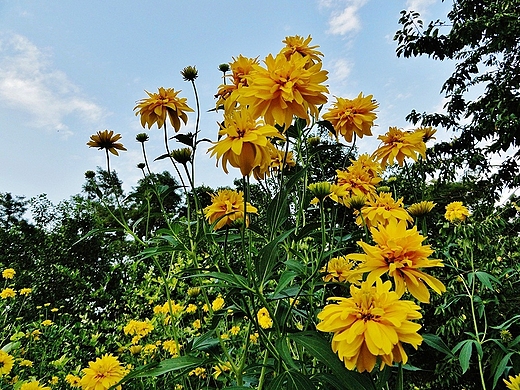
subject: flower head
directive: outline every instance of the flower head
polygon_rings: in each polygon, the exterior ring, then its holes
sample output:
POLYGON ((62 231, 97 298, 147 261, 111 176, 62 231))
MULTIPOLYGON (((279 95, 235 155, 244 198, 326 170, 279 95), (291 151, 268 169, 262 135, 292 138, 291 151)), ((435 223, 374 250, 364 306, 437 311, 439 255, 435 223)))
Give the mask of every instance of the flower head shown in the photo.
POLYGON ((366 222, 367 227, 378 226, 378 224, 386 225, 391 221, 404 221, 413 222, 413 218, 409 214, 404 208, 403 201, 403 197, 397 200, 394 200, 391 193, 383 192, 379 194, 374 194, 372 198, 368 199, 365 205, 361 209, 360 214, 356 220, 359 226, 366 222))
POLYGON ((452 202, 446 206, 445 218, 451 222, 457 222, 464 221, 470 214, 468 208, 464 206, 462 202, 456 201, 452 202))
POLYGON ((436 205, 437 204, 431 201, 420 201, 422 202, 412 204, 408 208, 408 212, 411 216, 415 217, 419 217, 423 216, 431 211, 436 205))
POLYGON ((172 88, 166 88, 160 87, 157 93, 152 93, 145 91, 149 97, 138 101, 133 110, 137 110, 136 115, 140 115, 142 127, 147 125, 150 129, 155 122, 159 128, 162 128, 168 117, 172 126, 176 132, 180 130, 181 125, 180 120, 186 124, 188 120, 186 112, 191 112, 195 111, 186 104, 187 98, 181 98, 177 96, 181 91, 176 91, 172 88))
POLYGON ((267 329, 271 328, 273 324, 273 320, 272 320, 268 311, 267 308, 263 307, 257 312, 257 317, 258 323, 263 329, 267 329))
POLYGON ((23 383, 19 389, 20 390, 50 390, 52 389, 48 386, 44 386, 40 385, 39 381, 35 380, 29 382, 23 383))
POLYGON ((180 72, 183 77, 184 80, 187 81, 194 81, 198 76, 198 72, 195 66, 187 66, 180 72))
POLYGON ((264 173, 268 170, 271 162, 270 145, 269 137, 284 138, 274 126, 265 124, 254 116, 251 110, 243 106, 238 109, 224 113, 224 122, 219 132, 219 136, 226 136, 208 149, 212 156, 216 154, 217 160, 222 159, 222 165, 225 172, 228 173, 227 166, 228 161, 234 168, 239 168, 243 176, 247 176, 251 174, 255 168, 264 173))
POLYGON ((428 142, 430 140, 435 140, 434 134, 438 131, 437 130, 431 127, 431 126, 429 127, 421 127, 414 130, 414 132, 419 132, 422 134, 422 138, 424 143, 428 142))
POLYGON ((352 142, 354 133, 360 138, 366 135, 371 136, 371 129, 374 121, 377 117, 374 111, 379 105, 372 99, 373 95, 363 97, 361 92, 356 99, 347 99, 336 97, 336 101, 330 109, 323 115, 323 119, 329 121, 334 128, 336 138, 341 134, 347 142, 352 142))
POLYGON ((382 145, 374 152, 374 156, 381 160, 381 164, 384 168, 387 164, 393 164, 395 159, 401 167, 403 166, 405 157, 409 157, 416 161, 419 155, 426 159, 426 146, 423 140, 423 132, 406 132, 395 127, 390 127, 387 133, 378 137, 382 141, 382 145))
MULTIPOLYGON (((217 230, 226 225, 230 225, 235 221, 244 218, 244 210, 247 206, 247 213, 257 213, 257 209, 248 202, 247 205, 244 205, 244 196, 242 191, 238 192, 233 190, 228 190, 221 190, 215 195, 211 195, 212 204, 208 206, 204 209, 204 213, 210 224, 216 223, 213 229, 217 230)), ((246 219, 246 224, 249 222, 246 219)))
POLYGON ((10 355, 6 352, 2 350, 0 350, 0 378, 4 375, 8 375, 10 372, 14 364, 14 357, 10 355))
POLYGON ((0 296, 2 299, 13 298, 16 296, 16 292, 14 289, 10 288, 5 288, 0 292, 0 296))
POLYGON ((285 55, 288 60, 292 55, 297 54, 300 56, 305 57, 309 64, 313 64, 321 61, 320 56, 324 56, 320 51, 316 50, 319 46, 318 45, 310 46, 310 43, 312 39, 310 35, 306 38, 304 38, 298 35, 286 37, 282 42, 287 45, 280 52, 285 55))
POLYGON ((90 147, 97 147, 99 150, 104 149, 115 155, 119 155, 118 154, 117 150, 125 151, 127 150, 121 143, 115 142, 122 138, 120 134, 113 135, 115 133, 111 130, 105 130, 103 131, 99 131, 95 134, 90 137, 91 141, 86 144, 90 147))
POLYGON ((106 390, 117 383, 126 375, 126 371, 118 359, 111 354, 104 354, 101 358, 97 358, 94 362, 89 362, 89 367, 82 370, 84 374, 80 382, 83 390, 106 390))
POLYGON ((11 268, 7 268, 2 271, 2 277, 5 279, 13 279, 16 272, 15 270, 11 268))
POLYGON ((371 228, 372 238, 376 245, 372 246, 362 241, 358 241, 365 254, 351 254, 346 257, 363 263, 360 267, 360 272, 368 272, 367 282, 372 283, 382 275, 386 273, 394 280, 396 292, 400 298, 407 289, 420 302, 429 303, 430 294, 425 283, 439 294, 447 290, 442 282, 422 271, 423 268, 443 267, 441 260, 435 260, 427 258, 434 252, 429 245, 421 245, 426 238, 419 234, 415 226, 408 230, 406 221, 390 220, 386 226, 381 225, 377 228, 371 228))
POLYGON ((81 387, 80 380, 81 382, 81 378, 79 376, 71 374, 67 374, 65 377, 65 380, 71 387, 76 388, 77 388, 81 387))
POLYGON ((176 340, 167 340, 162 343, 162 345, 164 350, 169 353, 172 357, 176 357, 179 356, 179 351, 182 347, 174 341, 176 340))
POLYGON ((142 338, 149 334, 154 328, 153 324, 148 320, 144 321, 130 320, 127 325, 123 328, 124 334, 127 335, 137 336, 140 338, 142 338))
POLYGON ((508 377, 509 381, 508 381, 504 379, 503 380, 506 385, 507 389, 512 390, 520 390, 520 375, 516 375, 515 377, 511 376, 508 377))
POLYGON ((331 183, 324 181, 322 182, 312 183, 308 185, 308 188, 313 195, 319 200, 317 201, 322 201, 330 195, 332 191, 332 187, 331 183))
POLYGON ((145 141, 146 143, 149 139, 149 137, 147 133, 138 133, 136 136, 136 141, 144 144, 145 141))
POLYGON ((182 148, 178 149, 172 150, 170 154, 173 159, 177 162, 184 165, 191 161, 192 151, 192 149, 188 148, 182 148))
POLYGON ((307 58, 293 55, 288 59, 282 52, 275 57, 269 55, 264 62, 266 66, 254 65, 253 70, 246 78, 249 86, 240 90, 239 102, 252 108, 255 117, 263 116, 266 123, 289 127, 294 115, 309 122, 309 114, 315 118, 319 117, 318 106, 326 103, 328 90, 322 83, 327 80, 327 71, 322 70, 321 61, 307 68, 307 58))
POLYGON ((338 282, 342 283, 346 282, 351 283, 356 283, 361 280, 362 274, 358 270, 358 263, 344 256, 333 258, 328 262, 326 266, 322 268, 321 272, 325 273, 323 280, 326 282, 338 282))
POLYGON ((226 107, 232 107, 235 103, 238 97, 237 92, 236 91, 243 87, 247 87, 248 83, 246 77, 253 69, 253 65, 258 65, 258 58, 250 58, 240 55, 236 58, 233 57, 233 61, 230 65, 224 64, 222 65, 227 65, 227 70, 231 69, 232 73, 229 77, 231 78, 231 84, 224 84, 220 86, 216 95, 214 96, 218 99, 216 104, 217 108, 224 104, 226 102, 226 107))
POLYGON ((338 303, 328 305, 318 314, 318 318, 321 322, 317 325, 317 329, 324 332, 333 332, 332 349, 350 370, 357 368, 358 372, 372 371, 376 363, 377 357, 381 358, 381 369, 385 365, 392 365, 394 361, 406 364, 408 358, 402 346, 402 342, 410 344, 416 349, 422 342, 422 338, 417 332, 422 326, 411 321, 421 318, 420 307, 411 301, 402 301, 396 292, 391 291, 391 281, 383 283, 379 278, 375 286, 367 282, 363 282, 360 287, 350 286, 351 298, 330 298, 338 303))
POLYGON ((218 296, 212 303, 212 307, 213 311, 217 311, 222 309, 223 308, 225 303, 224 299, 220 296, 218 296))
POLYGON ((381 180, 380 174, 382 169, 378 163, 374 161, 367 155, 363 154, 356 160, 352 160, 352 164, 345 170, 337 170, 337 184, 345 189, 346 195, 350 197, 355 196, 366 196, 368 197, 376 192, 376 187, 381 180))

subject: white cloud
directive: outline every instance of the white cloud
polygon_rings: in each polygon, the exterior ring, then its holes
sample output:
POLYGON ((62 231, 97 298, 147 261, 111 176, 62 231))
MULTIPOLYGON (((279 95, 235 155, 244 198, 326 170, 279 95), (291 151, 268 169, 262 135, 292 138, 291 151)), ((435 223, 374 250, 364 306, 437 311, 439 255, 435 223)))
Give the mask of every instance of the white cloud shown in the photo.
POLYGON ((47 54, 23 36, 15 34, 0 36, 0 95, 0 102, 5 106, 26 116, 29 124, 35 127, 51 129, 66 133, 71 133, 65 121, 67 115, 76 115, 84 121, 98 121, 106 114, 99 106, 81 95, 79 88, 70 81, 64 72, 53 69, 47 54))
POLYGON ((352 63, 344 59, 338 59, 331 64, 330 71, 330 79, 336 82, 341 82, 347 79, 353 67, 352 63))
POLYGON ((363 5, 368 1, 366 0, 347 0, 334 2, 326 0, 320 0, 319 3, 320 7, 324 7, 332 9, 329 21, 329 28, 328 32, 334 35, 344 35, 350 32, 358 31, 361 27, 361 23, 358 14, 358 12, 363 5))
POLYGON ((406 5, 407 9, 412 11, 416 11, 422 15, 426 14, 430 6, 436 3, 436 0, 407 0, 406 5))

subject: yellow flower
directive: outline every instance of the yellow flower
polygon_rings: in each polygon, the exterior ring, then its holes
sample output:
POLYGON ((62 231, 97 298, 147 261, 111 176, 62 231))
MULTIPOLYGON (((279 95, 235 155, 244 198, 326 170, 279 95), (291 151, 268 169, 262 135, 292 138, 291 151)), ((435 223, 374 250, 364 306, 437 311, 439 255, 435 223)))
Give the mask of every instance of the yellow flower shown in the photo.
POLYGON ((427 259, 433 252, 429 245, 421 245, 425 238, 417 232, 417 228, 407 229, 406 221, 390 220, 386 226, 381 225, 377 228, 371 228, 372 238, 377 245, 373 246, 361 241, 357 241, 366 254, 352 254, 347 257, 364 263, 360 267, 360 272, 369 272, 367 282, 372 283, 383 274, 388 272, 389 276, 394 280, 396 293, 399 297, 403 295, 406 289, 421 302, 428 303, 430 295, 425 283, 439 294, 447 290, 441 281, 423 272, 421 268, 440 267, 444 266, 440 260, 427 259))
POLYGON ((90 137, 91 141, 86 144, 90 147, 96 147, 101 150, 104 149, 115 155, 119 155, 117 150, 125 151, 127 150, 122 144, 117 142, 121 137, 120 133, 115 135, 112 130, 105 130, 103 131, 99 131, 95 134, 90 137))
POLYGON ((408 211, 411 216, 415 217, 419 217, 423 216, 431 211, 436 205, 437 204, 431 201, 420 201, 422 202, 412 204, 408 207, 408 211))
POLYGON ((257 315, 257 319, 260 326, 264 329, 268 329, 272 327, 273 323, 268 311, 265 307, 263 307, 258 311, 257 315))
POLYGON ((373 110, 378 109, 378 104, 372 99, 373 95, 363 97, 361 92, 356 99, 347 99, 336 97, 336 101, 330 109, 323 115, 323 119, 331 122, 334 128, 336 139, 340 133, 348 143, 352 142, 354 133, 360 138, 372 135, 371 129, 374 121, 377 117, 373 110))
POLYGON ((8 375, 10 372, 13 366, 14 362, 14 358, 6 352, 2 350, 0 350, 0 377, 4 375, 8 375))
POLYGON ((167 340, 162 343, 162 345, 163 349, 168 352, 169 352, 172 357, 177 357, 181 348, 181 345, 179 345, 174 341, 176 340, 167 340))
POLYGON ((181 126, 180 119, 186 124, 188 120, 187 112, 193 112, 194 110, 188 106, 186 98, 181 98, 177 96, 181 91, 176 91, 172 88, 166 88, 160 87, 157 93, 152 93, 145 91, 149 97, 138 101, 133 110, 137 110, 136 115, 140 115, 141 124, 144 128, 146 124, 150 129, 155 122, 159 128, 163 127, 168 116, 173 129, 178 132, 181 126))
POLYGON ((383 192, 379 194, 374 194, 372 198, 367 200, 366 204, 361 209, 360 214, 356 220, 357 225, 362 225, 364 221, 368 227, 377 226, 380 224, 386 225, 391 221, 404 221, 413 222, 413 219, 404 208, 403 201, 403 197, 395 201, 390 193, 383 192))
POLYGON ((48 327, 49 326, 53 325, 53 321, 48 319, 47 319, 43 321, 42 321, 41 325, 48 327))
POLYGON ((269 166, 271 170, 275 171, 280 171, 287 167, 294 167, 296 164, 292 151, 288 151, 287 153, 283 150, 278 149, 271 144, 268 144, 269 148, 271 159, 270 165, 269 166))
POLYGON ((20 390, 51 390, 51 388, 47 386, 44 386, 40 385, 39 381, 35 380, 32 380, 34 381, 23 383, 19 389, 20 390))
POLYGON ((13 279, 16 272, 15 270, 11 268, 7 268, 2 271, 2 277, 5 279, 13 279))
POLYGON ((381 178, 377 176, 373 176, 359 165, 351 165, 346 171, 338 170, 336 171, 337 175, 337 185, 343 188, 346 193, 346 196, 350 197, 355 196, 369 196, 376 193, 376 186, 381 180, 381 178))
POLYGON ((154 328, 153 324, 148 320, 142 321, 130 320, 128 324, 122 329, 126 335, 135 335, 140 338, 144 337, 150 333, 154 328))
POLYGON ((195 375, 202 379, 204 379, 207 377, 206 370, 206 369, 202 367, 198 367, 193 370, 190 371, 188 375, 191 376, 195 375))
POLYGON ((412 158, 415 162, 420 154, 424 158, 426 158, 426 146, 423 140, 423 132, 406 132, 395 127, 390 127, 387 133, 378 137, 382 141, 383 145, 378 148, 374 153, 373 156, 381 160, 381 165, 384 167, 388 164, 392 165, 396 159, 400 166, 403 166, 405 157, 412 158))
POLYGON ((198 330, 199 329, 201 328, 201 323, 200 319, 195 320, 192 324, 193 328, 198 330))
POLYGON ((49 381, 50 384, 52 385, 56 385, 59 381, 59 377, 55 376, 52 376, 50 380, 49 381))
POLYGON ((80 380, 81 382, 81 378, 75 375, 71 374, 67 374, 65 378, 65 380, 70 386, 74 388, 78 388, 81 387, 80 380))
POLYGON ((32 291, 32 289, 30 288, 22 288, 19 292, 20 295, 27 295, 31 293, 32 291))
POLYGON ((448 221, 452 222, 456 222, 463 221, 470 215, 469 210, 464 206, 462 202, 454 201, 456 202, 452 202, 446 206, 446 210, 445 217, 448 221))
POLYGON ((80 382, 83 390, 106 390, 117 383, 126 375, 126 371, 117 358, 110 354, 104 354, 101 358, 97 358, 94 362, 89 362, 89 367, 82 370, 84 374, 80 382))
POLYGON ((214 97, 218 98, 216 105, 218 109, 225 101, 228 108, 232 108, 237 99, 238 96, 236 91, 240 88, 249 86, 246 77, 253 69, 253 65, 258 65, 258 58, 250 58, 240 55, 236 58, 233 57, 233 61, 230 66, 232 72, 231 76, 226 76, 231 78, 232 83, 220 85, 217 93, 214 97))
POLYGON ((186 309, 186 312, 189 314, 195 313, 197 310, 197 306, 194 304, 189 304, 186 309))
POLYGON ((0 296, 2 299, 13 298, 16 296, 16 292, 14 289, 10 288, 5 288, 0 292, 0 296))
POLYGON ((298 35, 286 37, 282 42, 287 45, 280 51, 288 59, 295 54, 305 57, 308 63, 313 64, 321 61, 320 56, 324 56, 321 52, 315 49, 319 47, 318 45, 311 46, 309 45, 312 39, 310 35, 306 38, 304 38, 298 35))
POLYGON ((214 371, 213 375, 214 379, 217 379, 219 375, 223 372, 229 372, 231 369, 231 364, 228 362, 224 363, 218 363, 217 365, 213 366, 214 371))
POLYGON ((422 326, 410 321, 421 318, 420 307, 411 301, 401 301, 398 294, 391 290, 391 281, 383 282, 378 278, 374 287, 370 282, 363 282, 360 287, 350 286, 351 298, 330 298, 338 303, 328 305, 317 315, 320 322, 316 328, 321 331, 334 333, 332 340, 332 349, 350 370, 357 368, 358 372, 372 371, 376 363, 377 358, 381 357, 381 369, 386 365, 391 365, 395 362, 406 364, 408 358, 402 346, 402 342, 410 344, 416 349, 422 342, 422 338, 417 332, 422 326))
POLYGON ((277 124, 286 128, 290 125, 294 116, 304 119, 309 123, 309 112, 312 117, 317 118, 319 114, 318 107, 327 102, 326 94, 329 90, 322 83, 326 81, 328 72, 322 69, 321 61, 308 67, 306 57, 292 55, 288 60, 282 52, 275 57, 269 55, 264 61, 266 68, 259 65, 254 65, 253 70, 246 78, 248 82, 248 87, 240 89, 239 103, 250 106, 254 112, 253 117, 263 116, 266 123, 272 125, 277 124))
POLYGON ((326 266, 321 269, 321 272, 326 273, 323 279, 326 282, 341 282, 356 283, 360 281, 362 277, 362 273, 358 272, 358 263, 344 256, 333 258, 328 262, 326 266))
POLYGON ((129 352, 134 355, 139 354, 142 350, 142 346, 140 345, 133 345, 129 347, 129 352))
POLYGON ((259 335, 258 332, 254 332, 256 333, 250 334, 249 338, 251 343, 253 344, 257 344, 258 342, 259 335))
POLYGON ((53 312, 57 312, 60 310, 57 308, 53 308, 49 311, 53 312))
POLYGON ((308 188, 311 192, 320 202, 331 195, 332 191, 332 187, 331 183, 325 181, 323 182, 312 183, 308 185, 308 188))
POLYGON ((220 296, 218 296, 212 303, 212 307, 213 311, 217 311, 222 309, 223 308, 225 303, 224 299, 220 296))
POLYGON ((153 344, 146 344, 143 349, 143 352, 146 354, 150 354, 154 353, 157 349, 157 346, 153 344))
POLYGON ((438 130, 431 128, 433 127, 422 127, 415 129, 414 132, 420 132, 422 135, 423 142, 425 143, 430 140, 435 139, 434 135, 437 131, 438 130))
POLYGON ((240 327, 238 326, 233 326, 230 330, 231 335, 236 336, 240 331, 240 327))
MULTIPOLYGON (((180 304, 174 303, 176 302, 172 300, 171 302, 170 300, 171 306, 171 308, 173 315, 181 313, 184 309, 184 308, 185 307, 180 304)), ((170 313, 170 306, 168 302, 165 302, 162 307, 163 313, 170 313)))
MULTIPOLYGON (((231 190, 221 190, 215 195, 211 195, 212 204, 204 208, 204 213, 210 224, 216 223, 213 230, 217 230, 226 225, 230 225, 235 221, 244 219, 244 198, 242 190, 239 192, 231 190)), ((248 202, 247 205, 247 214, 253 213, 257 213, 257 209, 248 202)), ((246 225, 248 225, 249 217, 246 220, 246 225)))
POLYGON ((511 376, 508 377, 509 381, 508 381, 504 379, 503 380, 509 390, 520 390, 520 375, 516 375, 515 377, 511 376))
POLYGON ((213 158, 214 154, 219 161, 222 157, 222 166, 224 171, 228 174, 227 165, 228 161, 234 168, 239 168, 243 176, 249 176, 255 168, 259 169, 261 175, 266 173, 271 162, 270 145, 269 137, 284 138, 274 126, 265 124, 255 116, 251 110, 242 106, 237 109, 228 111, 224 115, 224 122, 219 132, 219 136, 225 136, 226 137, 216 142, 208 150, 213 158))
POLYGON ((31 367, 33 366, 33 362, 29 360, 25 359, 21 361, 20 361, 19 365, 23 367, 31 367))

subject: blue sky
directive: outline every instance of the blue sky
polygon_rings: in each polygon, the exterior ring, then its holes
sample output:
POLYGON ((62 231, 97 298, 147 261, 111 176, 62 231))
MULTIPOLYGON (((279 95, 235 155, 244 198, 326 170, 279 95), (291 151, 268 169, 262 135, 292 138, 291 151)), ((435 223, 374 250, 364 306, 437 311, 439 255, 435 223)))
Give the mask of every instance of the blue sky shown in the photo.
MULTIPOLYGON (((100 130, 109 129, 121 134, 123 143, 128 151, 111 160, 111 167, 117 171, 128 191, 142 175, 135 165, 142 161, 140 146, 135 140, 135 134, 145 131, 133 111, 136 101, 146 97, 144 90, 155 91, 162 86, 180 90, 190 106, 195 106, 192 89, 179 73, 186 65, 195 65, 199 71, 197 82, 202 108, 201 136, 215 140, 221 115, 204 112, 214 107, 214 95, 222 80, 217 66, 240 54, 261 59, 283 48, 282 40, 289 35, 311 36, 324 54, 323 67, 329 71, 328 86, 332 95, 351 99, 361 92, 373 95, 380 104, 374 138, 361 140, 359 146, 371 152, 377 145, 377 136, 386 132, 389 126, 409 127, 404 118, 413 107, 419 111, 437 111, 442 107, 441 84, 451 72, 453 64, 436 62, 426 58, 398 59, 395 54, 396 43, 392 41, 401 9, 413 8, 420 11, 426 19, 443 19, 451 4, 434 0, 384 1, 379 0, 235 1, 226 0, 168 1, 101 0, 77 1, 1 0, 0 7, 0 191, 30 197, 45 193, 55 203, 81 191, 85 171, 105 166, 104 153, 86 146, 90 136, 100 130)), ((234 174, 226 175, 205 152, 206 146, 197 155, 197 183, 215 187, 232 183, 234 174)), ((150 158, 163 154, 162 131, 152 127, 147 147, 150 158)), ((155 172, 171 168, 165 161, 151 164, 155 172)), ((195 116, 191 116, 183 131, 193 130, 195 116)))

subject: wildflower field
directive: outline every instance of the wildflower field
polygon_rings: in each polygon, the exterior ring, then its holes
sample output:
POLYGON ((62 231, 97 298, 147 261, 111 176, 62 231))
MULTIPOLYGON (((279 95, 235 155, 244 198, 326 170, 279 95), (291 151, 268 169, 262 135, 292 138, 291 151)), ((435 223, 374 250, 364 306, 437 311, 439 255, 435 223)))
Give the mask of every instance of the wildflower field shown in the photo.
POLYGON ((20 390, 195 389, 311 389, 520 389, 520 314, 519 308, 520 210, 515 193, 498 203, 501 193, 481 190, 471 168, 440 174, 441 161, 429 152, 438 130, 426 125, 407 130, 396 127, 377 129, 378 99, 365 91, 351 97, 331 97, 319 46, 310 37, 286 36, 280 52, 251 58, 238 55, 219 67, 224 82, 215 89, 215 110, 222 115, 211 141, 200 137, 199 120, 207 109, 199 107, 196 66, 189 66, 180 71, 188 87, 147 91, 133 109, 144 130, 130 142, 114 130, 99 130, 84 142, 105 154, 107 167, 85 173, 84 193, 54 206, 43 196, 27 201, 2 194, 0 325, 0 388, 20 390), (209 153, 217 168, 238 176, 233 189, 197 186, 195 160, 200 153, 209 153), (117 175, 117 156, 131 148, 142 151, 142 179, 132 193, 124 193, 117 175), (164 155, 147 156, 147 142, 164 142, 164 155), (155 160, 170 160, 170 171, 154 172, 155 160), (380 146, 368 151, 364 142, 373 136, 380 146), (188 120, 197 122, 193 134, 183 130, 188 120), (33 221, 22 218, 28 208, 33 221))

